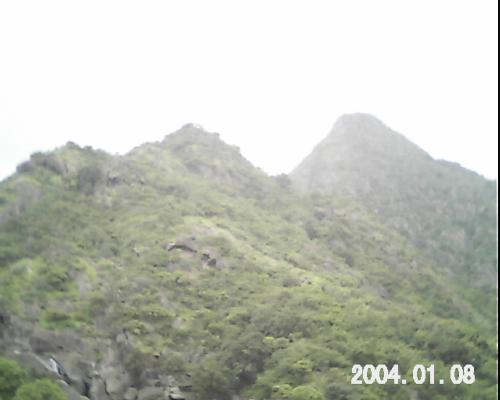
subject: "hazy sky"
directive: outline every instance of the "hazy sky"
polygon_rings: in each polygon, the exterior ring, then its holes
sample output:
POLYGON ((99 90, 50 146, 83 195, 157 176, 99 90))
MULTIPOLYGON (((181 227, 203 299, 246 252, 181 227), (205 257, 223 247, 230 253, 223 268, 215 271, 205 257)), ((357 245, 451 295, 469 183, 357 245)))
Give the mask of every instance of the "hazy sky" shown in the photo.
POLYGON ((329 131, 340 114, 359 111, 373 114, 438 158, 455 161, 493 179, 497 176, 498 88, 498 13, 496 0, 366 1, 345 0, 153 1, 6 1, 0 1, 0 179, 13 172, 16 165, 34 151, 51 149, 70 141, 122 153, 143 142, 158 140, 190 121, 220 133, 225 141, 239 146, 246 158, 269 173, 290 172, 329 131))

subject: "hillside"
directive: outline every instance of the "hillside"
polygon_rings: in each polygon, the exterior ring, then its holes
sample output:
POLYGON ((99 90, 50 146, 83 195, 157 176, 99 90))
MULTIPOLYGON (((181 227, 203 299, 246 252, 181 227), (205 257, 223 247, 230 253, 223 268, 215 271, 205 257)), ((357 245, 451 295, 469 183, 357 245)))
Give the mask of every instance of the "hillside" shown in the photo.
MULTIPOLYGON (((317 192, 310 194, 296 190, 287 176, 270 177, 244 159, 236 148, 223 143, 217 135, 188 124, 160 142, 141 145, 122 157, 70 144, 45 154, 35 154, 18 168, 18 172, 0 184, 0 349, 3 356, 17 361, 34 375, 66 380, 65 389, 71 397, 105 400, 206 399, 330 399, 493 399, 496 395, 496 336, 491 330, 491 322, 449 281, 448 271, 407 233, 396 228, 353 191, 349 193, 317 192), (417 364, 433 364, 441 371, 455 363, 475 365, 478 382, 473 385, 414 386, 389 385, 351 386, 352 364, 399 364, 403 373, 417 364), (64 367, 66 377, 48 372, 43 364, 53 357, 64 367)), ((493 258, 487 245, 484 249, 488 263, 493 258)), ((298 171, 292 177, 299 181, 298 171)))
POLYGON ((433 159, 425 152, 374 117, 366 114, 344 115, 335 125, 331 132, 291 174, 291 178, 301 190, 348 196, 360 202, 386 225, 394 229, 407 238, 450 276, 450 280, 457 281, 464 293, 491 322, 495 326, 496 317, 497 263, 497 205, 496 182, 490 181, 454 163, 433 159))

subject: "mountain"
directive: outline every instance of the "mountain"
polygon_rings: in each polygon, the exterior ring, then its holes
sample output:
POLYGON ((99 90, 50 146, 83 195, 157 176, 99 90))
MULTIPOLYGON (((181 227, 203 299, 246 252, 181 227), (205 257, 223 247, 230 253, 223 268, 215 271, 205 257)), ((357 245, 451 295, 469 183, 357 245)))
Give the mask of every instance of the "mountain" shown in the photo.
MULTIPOLYGON (((67 382, 60 385, 71 399, 127 400, 182 399, 385 399, 493 399, 496 395, 496 336, 490 322, 462 292, 464 286, 452 285, 445 267, 362 201, 355 193, 301 192, 287 175, 272 177, 251 165, 236 148, 223 143, 218 136, 190 123, 158 143, 145 143, 120 157, 70 143, 49 153, 36 153, 18 167, 17 173, 0 183, 0 355, 0 397, 13 398, 14 385, 4 376, 46 378, 67 382), (353 364, 400 364, 400 372, 410 377, 414 364, 434 365, 445 378, 452 364, 474 364, 477 382, 472 385, 384 385, 350 385, 353 364)), ((291 178, 298 183, 300 174, 296 171, 291 178)), ((314 165, 312 157, 304 165, 314 165)))
POLYGON ((497 260, 497 191, 496 182, 490 181, 454 163, 434 159, 421 149, 371 115, 363 114, 352 114, 341 117, 329 135, 291 174, 291 178, 297 186, 303 190, 348 196, 362 203, 384 223, 407 238, 432 260, 460 283, 467 295, 490 320, 494 326, 496 320, 497 260))

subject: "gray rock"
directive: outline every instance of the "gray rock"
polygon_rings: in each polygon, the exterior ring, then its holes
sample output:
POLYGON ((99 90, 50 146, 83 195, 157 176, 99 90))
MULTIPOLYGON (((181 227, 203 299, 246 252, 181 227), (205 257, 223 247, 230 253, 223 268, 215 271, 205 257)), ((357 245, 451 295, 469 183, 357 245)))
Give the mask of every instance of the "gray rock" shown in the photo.
POLYGON ((88 398, 84 397, 74 388, 68 385, 64 382, 64 381, 61 380, 57 381, 57 382, 62 389, 63 389, 67 396, 68 400, 79 400, 86 399, 88 398))
POLYGON ((171 400, 186 400, 185 396, 178 391, 171 391, 168 397, 171 400))
POLYGON ((90 390, 90 399, 93 400, 109 400, 109 396, 107 395, 105 386, 104 382, 101 378, 97 377, 92 379, 92 382, 90 390))
POLYGON ((179 385, 175 385, 170 387, 168 398, 171 400, 186 400, 186 396, 180 388, 179 385))
POLYGON ((124 394, 131 385, 130 375, 120 366, 119 357, 119 353, 117 349, 113 347, 109 347, 101 365, 99 369, 99 373, 105 383, 106 390, 111 400, 123 400, 124 394))
POLYGON ((138 396, 138 400, 164 400, 165 396, 164 391, 164 389, 160 387, 147 387, 140 390, 139 389, 138 396))
POLYGON ((136 400, 138 395, 138 391, 136 388, 130 387, 126 392, 124 396, 124 400, 136 400))

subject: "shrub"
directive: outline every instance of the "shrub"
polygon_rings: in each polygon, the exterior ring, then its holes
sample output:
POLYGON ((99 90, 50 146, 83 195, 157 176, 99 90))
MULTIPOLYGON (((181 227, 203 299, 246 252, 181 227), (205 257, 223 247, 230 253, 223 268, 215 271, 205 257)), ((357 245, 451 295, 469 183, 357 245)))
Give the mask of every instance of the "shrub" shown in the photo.
POLYGON ((40 379, 31 382, 23 384, 16 392, 14 400, 67 400, 67 397, 63 390, 56 384, 47 379, 40 379))
POLYGON ((43 316, 45 322, 48 327, 53 328, 71 328, 75 327, 75 322, 71 315, 63 311, 55 310, 51 310, 45 312, 43 316))
POLYGON ((40 185, 35 181, 28 178, 24 178, 22 179, 18 179, 15 183, 15 193, 16 199, 15 203, 16 213, 23 213, 35 204, 41 199, 42 195, 42 191, 40 185))
POLYGON ((224 349, 225 363, 233 372, 238 378, 240 384, 245 385, 251 384, 255 382, 258 373, 264 369, 265 361, 269 354, 266 348, 263 344, 265 339, 261 333, 257 332, 248 332, 243 334, 228 344, 224 349))
POLYGON ((26 381, 28 377, 27 372, 23 368, 19 366, 17 362, 3 358, 0 358, 0 398, 5 400, 9 399, 13 397, 18 387, 22 385, 26 381))
POLYGON ((208 398, 212 399, 227 400, 231 398, 231 386, 230 381, 227 377, 231 375, 227 369, 221 367, 214 357, 207 357, 200 365, 195 368, 192 375, 193 390, 197 399, 203 399, 208 398))
POLYGON ((53 156, 47 155, 44 160, 42 166, 52 172, 56 173, 58 175, 64 175, 65 171, 65 168, 63 164, 53 156))
POLYGON ((82 168, 78 173, 77 182, 78 190, 88 195, 90 195, 94 193, 97 185, 102 181, 103 177, 103 172, 100 166, 96 165, 89 165, 82 168))
POLYGON ((67 289, 68 281, 68 273, 66 269, 62 267, 58 266, 46 266, 41 269, 40 274, 42 279, 40 280, 39 285, 42 285, 41 289, 44 289, 52 291, 64 291, 67 289))
POLYGON ((124 354, 123 365, 131 377, 131 382, 132 386, 138 387, 142 387, 147 385, 148 373, 153 370, 159 367, 159 362, 153 355, 145 353, 136 349, 131 349, 128 353, 124 354))
POLYGON ((16 166, 16 172, 19 173, 28 173, 32 172, 35 168, 34 164, 30 161, 25 161, 16 166))
POLYGON ((50 171, 59 175, 64 175, 65 171, 65 167, 54 155, 37 152, 31 155, 31 162, 35 165, 40 166, 50 171))
POLYGON ((292 387, 288 384, 283 384, 279 385, 274 385, 272 388, 272 399, 280 400, 283 399, 288 399, 292 390, 292 387))
POLYGON ((311 386, 307 386, 306 385, 302 386, 299 386, 292 390, 290 394, 290 400, 324 400, 323 396, 318 390, 311 386))
POLYGON ((289 188, 292 184, 292 182, 288 175, 284 174, 281 174, 277 176, 276 175, 275 179, 280 187, 285 188, 289 188))

